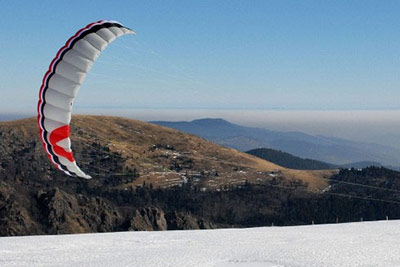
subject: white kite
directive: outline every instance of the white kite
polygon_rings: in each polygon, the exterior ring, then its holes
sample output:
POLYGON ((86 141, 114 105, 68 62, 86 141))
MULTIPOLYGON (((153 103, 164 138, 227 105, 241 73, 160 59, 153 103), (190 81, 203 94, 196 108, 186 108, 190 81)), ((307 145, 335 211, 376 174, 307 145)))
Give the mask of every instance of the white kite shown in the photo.
POLYGON ((81 29, 73 36, 65 44, 58 52, 56 56, 52 61, 43 79, 39 94, 38 109, 38 124, 40 131, 40 136, 45 150, 49 158, 56 166, 60 170, 71 176, 76 176, 88 179, 92 177, 83 172, 77 165, 71 149, 70 130, 71 112, 74 100, 87 74, 100 54, 112 41, 121 36, 127 34, 136 34, 132 30, 115 21, 110 21, 102 20, 97 22, 92 23, 81 29))

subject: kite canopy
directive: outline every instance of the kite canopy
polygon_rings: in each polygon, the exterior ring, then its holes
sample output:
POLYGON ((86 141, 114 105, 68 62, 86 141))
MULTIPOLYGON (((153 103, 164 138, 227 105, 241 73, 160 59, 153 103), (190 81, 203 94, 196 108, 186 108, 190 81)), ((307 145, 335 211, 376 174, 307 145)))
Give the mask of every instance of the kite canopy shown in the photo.
POLYGON ((38 109, 38 124, 40 132, 40 136, 45 150, 49 158, 56 166, 60 170, 71 176, 76 176, 88 179, 92 177, 83 172, 77 165, 71 149, 70 132, 71 111, 75 97, 88 72, 100 54, 112 41, 121 36, 127 34, 136 34, 132 30, 115 21, 110 21, 102 20, 97 22, 92 23, 81 29, 73 36, 65 44, 58 52, 56 56, 52 61, 43 79, 39 94, 38 109))

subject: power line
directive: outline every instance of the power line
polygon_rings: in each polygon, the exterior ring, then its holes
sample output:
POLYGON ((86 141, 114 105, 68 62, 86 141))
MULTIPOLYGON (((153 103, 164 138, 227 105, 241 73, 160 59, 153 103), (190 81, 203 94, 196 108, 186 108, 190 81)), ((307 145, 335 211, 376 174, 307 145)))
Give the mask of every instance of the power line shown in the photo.
POLYGON ((343 181, 335 179, 327 178, 320 178, 323 180, 340 183, 357 186, 368 188, 381 190, 393 192, 398 193, 400 193, 400 190, 393 189, 368 185, 358 183, 343 181))
POLYGON ((267 186, 275 187, 280 188, 286 189, 293 190, 303 191, 315 194, 324 195, 330 195, 344 197, 353 198, 371 201, 387 202, 388 203, 400 204, 400 201, 390 200, 381 199, 377 198, 365 197, 354 195, 339 193, 328 192, 316 191, 311 190, 305 187, 302 188, 298 187, 294 187, 278 185, 270 184, 266 183, 267 186))

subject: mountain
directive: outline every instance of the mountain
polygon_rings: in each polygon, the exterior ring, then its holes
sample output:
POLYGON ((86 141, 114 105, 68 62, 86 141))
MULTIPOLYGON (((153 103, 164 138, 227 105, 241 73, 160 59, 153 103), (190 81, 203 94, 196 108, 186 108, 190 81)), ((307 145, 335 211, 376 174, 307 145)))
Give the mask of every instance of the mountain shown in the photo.
POLYGON ((269 186, 256 193, 264 200, 259 203, 265 206, 262 211, 269 216, 278 216, 278 209, 283 204, 289 193, 282 193, 280 188, 297 187, 320 191, 328 186, 327 179, 337 171, 305 171, 288 169, 239 151, 214 144, 196 136, 152 124, 122 118, 94 116, 74 116, 71 123, 72 143, 77 163, 87 173, 94 177, 90 180, 70 177, 59 171, 49 162, 39 139, 35 118, 0 123, 0 235, 46 234, 138 230, 192 229, 228 226, 260 225, 265 222, 254 215, 257 210, 249 209, 246 203, 253 200, 246 195, 255 193, 246 189, 246 194, 240 193, 241 188, 253 184, 269 186), (238 212, 235 218, 230 215, 233 203, 238 212))
POLYGON ((305 159, 291 155, 291 154, 278 150, 266 148, 260 148, 246 151, 247 153, 260 158, 271 162, 279 165, 283 167, 294 169, 309 170, 325 170, 329 169, 350 168, 360 169, 365 168, 372 166, 381 167, 385 167, 389 169, 396 170, 396 168, 389 166, 383 166, 380 162, 369 161, 355 162, 347 164, 341 165, 337 165, 315 160, 309 159, 305 159))
POLYGON ((260 148, 251 150, 245 152, 252 155, 266 160, 284 167, 295 169, 310 170, 315 170, 334 169, 338 168, 338 166, 324 162, 310 159, 305 159, 291 155, 291 154, 277 150, 265 148, 260 148))
POLYGON ((379 162, 385 165, 392 165, 397 166, 400 159, 400 150, 386 146, 369 143, 356 142, 338 138, 319 136, 314 136, 299 132, 286 132, 272 131, 266 129, 240 126, 221 119, 201 119, 188 122, 182 121, 178 122, 154 121, 151 123, 163 126, 176 129, 180 131, 197 135, 215 143, 243 151, 264 147, 284 151, 298 157, 317 160, 339 165, 347 164, 353 162, 368 161, 379 162))
POLYGON ((30 117, 30 114, 29 116, 25 114, 1 114, 0 112, 0 121, 8 121, 20 119, 28 117, 30 117))
MULTIPOLYGON (((72 143, 78 165, 89 174, 96 178, 90 181, 97 181, 122 174, 131 174, 136 178, 128 183, 124 183, 123 187, 138 186, 144 183, 151 184, 156 187, 167 187, 183 183, 189 179, 193 179, 206 188, 214 188, 246 179, 251 181, 268 177, 270 172, 279 172, 282 178, 299 177, 312 186, 321 186, 319 179, 321 172, 300 171, 288 169, 236 150, 215 144, 193 135, 187 134, 171 129, 143 122, 117 117, 87 116, 75 116, 71 125, 72 143)), ((52 175, 66 177, 62 173, 55 170, 48 160, 39 141, 36 119, 25 119, 8 122, 0 122, 0 173, 9 177, 43 176, 52 175)))
POLYGON ((199 137, 156 125, 122 118, 93 116, 74 116, 71 127, 73 149, 78 163, 84 171, 93 176, 91 180, 69 177, 50 164, 39 140, 35 118, 0 123, 0 236, 149 230, 178 230, 285 225, 309 224, 312 220, 316 223, 325 223, 357 221, 362 217, 365 221, 386 218, 400 218, 398 195, 400 191, 400 173, 382 168, 327 170, 298 170, 285 168, 245 153, 209 142, 199 137))

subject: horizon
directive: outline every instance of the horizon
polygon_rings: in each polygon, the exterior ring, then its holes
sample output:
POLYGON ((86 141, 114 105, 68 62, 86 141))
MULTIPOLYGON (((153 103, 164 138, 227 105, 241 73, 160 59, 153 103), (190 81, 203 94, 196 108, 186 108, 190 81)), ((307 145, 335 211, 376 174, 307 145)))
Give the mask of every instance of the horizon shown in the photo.
MULTIPOLYGON (((198 119, 211 118, 221 118, 235 124, 247 127, 254 127, 283 132, 300 132, 315 136, 321 135, 323 136, 340 138, 359 142, 374 143, 396 148, 400 148, 400 114, 400 110, 297 110, 234 110, 222 109, 218 110, 204 109, 133 109, 129 110, 123 109, 76 109, 72 115, 92 115, 115 116, 124 117, 148 122, 151 121, 190 121, 198 119)), ((36 114, 10 113, 4 113, 0 112, 0 121, 20 119, 36 116, 36 114)))

